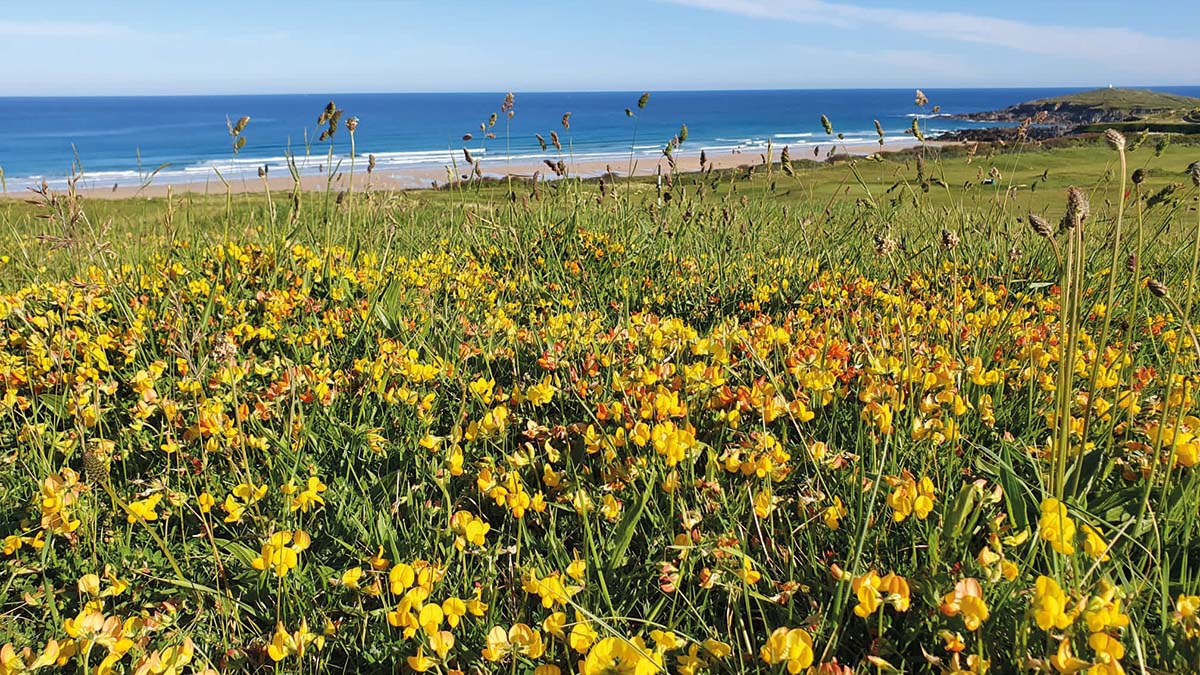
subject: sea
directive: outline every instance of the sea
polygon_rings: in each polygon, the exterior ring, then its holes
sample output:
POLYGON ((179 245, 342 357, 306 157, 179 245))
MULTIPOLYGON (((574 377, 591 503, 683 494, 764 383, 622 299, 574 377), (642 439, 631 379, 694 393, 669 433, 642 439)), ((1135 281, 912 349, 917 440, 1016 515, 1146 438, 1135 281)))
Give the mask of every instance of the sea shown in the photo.
MULTIPOLYGON (((954 114, 998 109, 1032 99, 1073 93, 1087 88, 924 89, 929 104, 917 107, 914 89, 873 89, 650 92, 644 107, 638 107, 641 91, 611 92, 514 93, 510 116, 504 107, 505 93, 323 94, 134 97, 0 97, 0 116, 7 128, 0 136, 0 169, 9 193, 44 181, 60 187, 73 172, 81 172, 84 187, 135 186, 146 182, 179 184, 251 179, 262 169, 271 177, 288 175, 290 159, 302 174, 348 170, 351 150, 346 121, 356 117, 355 149, 357 171, 362 171, 373 154, 376 172, 402 180, 455 164, 463 171, 465 147, 486 173, 502 171, 506 165, 535 165, 546 159, 611 161, 617 166, 628 159, 660 157, 665 146, 687 126, 687 137, 676 152, 759 153, 771 142, 776 149, 789 145, 792 158, 809 157, 832 144, 865 145, 877 143, 876 120, 888 141, 903 140, 916 117, 927 136, 989 124, 953 119, 954 114), (330 103, 343 112, 334 135, 322 142, 319 118, 330 103), (248 115, 239 148, 229 128, 248 115), (825 115, 840 138, 827 134, 820 119, 825 115), (550 132, 556 132, 563 150, 555 149, 550 132), (540 134, 547 144, 545 151, 535 134, 540 134)), ((1200 87, 1149 86, 1161 91, 1200 97, 1200 87)))

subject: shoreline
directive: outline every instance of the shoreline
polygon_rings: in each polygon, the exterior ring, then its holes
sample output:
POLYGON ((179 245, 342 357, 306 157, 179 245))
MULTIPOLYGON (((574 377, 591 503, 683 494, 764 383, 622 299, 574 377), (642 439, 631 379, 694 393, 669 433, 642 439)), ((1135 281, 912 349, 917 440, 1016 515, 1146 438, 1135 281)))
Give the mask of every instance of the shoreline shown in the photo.
MULTIPOLYGON (((159 198, 183 194, 202 195, 225 195, 226 187, 215 175, 204 181, 199 181, 103 186, 88 181, 85 173, 77 186, 77 192, 84 197, 98 199, 159 198)), ((449 166, 416 166, 400 171, 394 170, 367 172, 365 166, 354 174, 352 187, 356 191, 396 191, 436 189, 447 185, 451 179, 449 166)), ((803 152, 792 155, 792 161, 826 161, 833 155, 869 156, 878 153, 893 153, 922 145, 914 138, 905 138, 870 144, 842 145, 832 141, 827 145, 803 146, 803 152)), ((541 160, 523 159, 509 163, 500 157, 481 163, 482 177, 490 180, 512 178, 529 179, 539 175, 542 179, 558 179, 555 173, 541 160)), ((608 173, 622 178, 630 175, 630 158, 570 160, 564 156, 568 176, 594 179, 608 173)), ((263 178, 239 178, 228 181, 230 193, 289 193, 294 187, 293 177, 286 175, 263 178)), ((763 164, 764 150, 736 151, 706 153, 707 164, 718 170, 747 168, 763 164)), ((340 170, 330 182, 325 174, 317 173, 300 176, 300 187, 305 192, 342 191, 351 188, 349 170, 340 170)), ((632 176, 647 177, 670 171, 668 158, 660 155, 653 157, 634 157, 632 176)), ((676 173, 694 173, 701 170, 699 151, 676 151, 676 173)), ((33 185, 15 187, 9 180, 9 191, 0 194, 0 199, 26 199, 33 185)), ((775 146, 771 162, 777 162, 784 146, 775 146)), ((932 140, 925 143, 934 148, 949 143, 932 140)))

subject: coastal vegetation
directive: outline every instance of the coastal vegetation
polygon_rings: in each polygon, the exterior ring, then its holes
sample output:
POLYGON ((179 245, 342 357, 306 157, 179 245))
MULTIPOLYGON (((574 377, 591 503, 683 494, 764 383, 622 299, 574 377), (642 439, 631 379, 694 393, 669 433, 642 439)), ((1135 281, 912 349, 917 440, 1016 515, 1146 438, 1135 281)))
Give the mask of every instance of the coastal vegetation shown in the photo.
MULTIPOLYGON (((108 200, 46 186, 0 204, 0 646, 0 673, 383 672, 687 675, 707 673, 1180 673, 1200 665, 1200 423, 1196 288, 1200 273, 1200 149, 1167 135, 1113 132, 1038 144, 1014 127, 1002 143, 938 146, 915 121, 913 150, 806 162, 777 147, 740 168, 646 177, 575 177, 565 161, 552 180, 466 178, 423 192, 374 189, 264 190, 108 200)), ((320 117, 333 144, 367 129, 331 104, 320 117)), ((834 146, 838 120, 823 120, 834 146)))
POLYGON ((960 117, 980 121, 1020 122, 1027 119, 1056 129, 1055 135, 1102 132, 1107 128, 1136 133, 1144 130, 1159 133, 1193 134, 1200 133, 1200 98, 1147 90, 1111 87, 1024 102, 1001 110, 972 113, 960 117))

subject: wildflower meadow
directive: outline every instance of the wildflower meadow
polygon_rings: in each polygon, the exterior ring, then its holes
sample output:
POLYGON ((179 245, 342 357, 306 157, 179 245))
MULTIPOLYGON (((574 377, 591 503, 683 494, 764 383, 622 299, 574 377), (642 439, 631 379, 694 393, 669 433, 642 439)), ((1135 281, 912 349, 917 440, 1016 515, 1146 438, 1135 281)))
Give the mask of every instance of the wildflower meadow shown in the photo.
MULTIPOLYGON (((347 672, 544 675, 986 673, 1186 673, 1200 668, 1200 472, 1200 344, 1194 330, 1200 226, 1197 147, 1113 132, 1055 148, 1035 147, 1015 127, 1011 144, 952 147, 920 142, 904 154, 794 162, 783 147, 742 168, 637 178, 572 175, 569 145, 545 177, 493 180, 462 166, 439 189, 404 193, 351 183, 316 192, 263 190, 106 201, 49 186, 0 203, 0 673, 118 673, 347 672)), ((331 149, 371 130, 332 105, 320 117, 331 149)), ((667 158, 687 149, 686 127, 665 145, 667 158)), ((240 120, 231 138, 254 133, 253 120, 240 120)), ((374 162, 359 156, 353 169, 362 178, 374 162)))

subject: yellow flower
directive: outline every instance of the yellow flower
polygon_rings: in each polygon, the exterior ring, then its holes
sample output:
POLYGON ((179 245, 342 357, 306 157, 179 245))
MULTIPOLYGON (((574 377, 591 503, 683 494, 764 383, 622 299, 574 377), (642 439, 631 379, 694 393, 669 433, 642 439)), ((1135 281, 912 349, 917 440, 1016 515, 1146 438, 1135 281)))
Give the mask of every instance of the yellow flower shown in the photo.
POLYGON ((712 639, 706 639, 702 644, 703 649, 709 654, 715 658, 724 658, 732 655, 732 647, 728 644, 712 639))
POLYGON ((1033 602, 1033 610, 1035 621, 1042 630, 1048 630, 1052 628, 1065 629, 1073 623, 1075 617, 1073 612, 1067 611, 1068 599, 1066 595, 1054 580, 1045 576, 1039 576, 1036 581, 1033 602))
POLYGON ((243 483, 236 486, 231 494, 244 502, 248 505, 259 501, 266 496, 268 489, 267 485, 256 486, 251 483, 247 484, 243 483))
POLYGON ((983 596, 982 588, 978 580, 971 578, 966 578, 958 582, 952 592, 944 596, 939 611, 948 616, 961 616, 965 626, 970 631, 976 631, 989 616, 989 610, 983 596))
POLYGON ((490 630, 486 637, 486 646, 482 651, 482 655, 487 661, 498 662, 504 659, 511 651, 511 646, 508 639, 508 633, 500 626, 493 626, 490 630))
POLYGON ((372 568, 380 571, 388 569, 390 562, 383 554, 383 547, 379 545, 377 553, 367 560, 372 568))
POLYGON ((458 511, 451 517, 451 528, 456 534, 455 545, 458 550, 464 550, 468 543, 477 547, 483 547, 486 542, 486 536, 490 529, 490 525, 481 519, 476 517, 468 511, 458 511))
POLYGON ((538 407, 545 405, 551 402, 557 389, 548 375, 540 383, 532 385, 527 389, 526 398, 533 406, 538 407))
POLYGON ((389 572, 389 587, 392 594, 399 595, 403 593, 415 583, 416 579, 416 573, 413 567, 405 563, 401 562, 394 565, 389 572))
POLYGON ((578 581, 583 581, 586 574, 587 564, 585 560, 576 559, 571 562, 566 569, 567 575, 578 581))
POLYGON ((676 659, 676 666, 678 675, 696 675, 702 669, 708 667, 708 662, 699 656, 700 647, 695 644, 689 645, 688 652, 679 655, 676 659))
POLYGON ((201 513, 206 514, 210 512, 215 503, 215 499, 209 492, 204 492, 199 495, 198 500, 199 508, 201 513))
POLYGON ((588 654, 581 670, 581 675, 654 675, 660 671, 663 658, 649 649, 640 638, 635 638, 631 641, 618 637, 607 637, 596 643, 588 654))
POLYGON ((568 639, 568 643, 571 648, 581 654, 586 654, 598 637, 597 633, 587 622, 578 615, 576 617, 577 621, 570 632, 568 639))
POLYGON ((424 655, 422 646, 418 645, 417 651, 416 655, 407 657, 406 661, 409 667, 416 672, 422 673, 434 667, 437 663, 431 658, 424 655))
POLYGON ((294 641, 292 635, 287 632, 282 622, 279 622, 270 642, 267 648, 268 654, 272 660, 278 662, 290 655, 297 652, 297 646, 294 641))
POLYGON ((861 618, 866 618, 874 614, 882 604, 882 598, 878 590, 881 580, 876 572, 872 571, 867 574, 851 579, 851 589, 855 593, 858 603, 854 609, 854 613, 861 618))
POLYGON ((650 634, 651 639, 654 641, 656 649, 661 652, 665 652, 677 650, 683 646, 683 641, 679 639, 673 631, 652 630, 650 634))
POLYGON ((989 610, 982 597, 969 596, 962 599, 960 607, 960 611, 964 624, 968 631, 976 631, 989 617, 989 610))
POLYGON ((861 416, 863 420, 870 423, 884 435, 889 435, 894 431, 893 422, 893 413, 890 404, 876 401, 871 401, 861 410, 861 416))
POLYGON ((431 603, 422 606, 418 614, 418 622, 427 635, 431 635, 440 631, 442 622, 444 621, 444 614, 441 608, 438 604, 431 603))
POLYGON ((1111 557, 1107 554, 1108 546, 1101 536, 1098 530, 1087 524, 1083 524, 1080 528, 1084 535, 1083 544, 1084 552, 1093 558, 1103 561, 1108 561, 1111 557))
POLYGON ((359 581, 362 576, 363 572, 362 568, 357 566, 344 571, 340 578, 340 581, 344 586, 353 590, 359 590, 359 581))
POLYGON ((743 557, 740 568, 736 569, 735 573, 742 581, 748 585, 755 585, 762 577, 761 573, 755 570, 751 560, 747 557, 743 557))
POLYGON ((455 597, 450 597, 443 601, 441 608, 447 622, 451 628, 456 628, 467 612, 467 605, 463 600, 455 597))
POLYGON ((116 597, 123 593, 128 587, 128 582, 122 581, 115 575, 110 567, 106 565, 104 579, 109 582, 109 586, 99 593, 100 597, 116 597))
POLYGON ((781 626, 774 631, 760 650, 760 655, 763 661, 770 665, 785 663, 789 673, 794 675, 811 666, 814 660, 813 643, 808 633, 802 629, 789 629, 781 626))
POLYGON ((544 608, 549 609, 556 605, 565 605, 582 587, 564 584, 561 574, 556 572, 546 577, 538 579, 537 570, 530 570, 525 574, 524 585, 526 592, 540 596, 544 608))
POLYGON ((1088 641, 1089 645, 1097 655, 1099 661, 1109 663, 1118 661, 1125 656, 1125 651, 1124 647, 1118 639, 1109 633, 1100 632, 1091 634, 1088 641))
POLYGON ((299 553, 308 548, 310 540, 307 534, 300 530, 293 531, 283 531, 273 534, 263 546, 260 552, 260 556, 251 561, 252 566, 259 571, 273 570, 278 577, 282 577, 298 565, 299 553))
POLYGON ((477 588, 476 593, 476 597, 466 601, 466 606, 469 613, 474 616, 481 617, 487 613, 488 605, 481 600, 481 591, 477 588))
POLYGON ((606 493, 603 498, 600 510, 602 515, 610 522, 615 522, 620 516, 622 508, 622 504, 615 496, 610 493, 606 493))
POLYGON ((3 543, 3 553, 10 556, 19 550, 20 550, 23 545, 23 538, 17 535, 9 535, 4 538, 3 543))
POLYGON ((240 502, 231 494, 227 496, 223 504, 223 508, 227 514, 224 520, 227 523, 237 523, 241 522, 247 504, 240 502))
POLYGON ((182 644, 175 646, 169 647, 161 651, 156 650, 152 652, 142 665, 134 671, 134 675, 144 675, 148 673, 155 675, 181 675, 191 660, 194 653, 194 644, 190 638, 185 638, 182 644))
POLYGON ((155 509, 162 498, 162 493, 157 493, 145 499, 132 502, 128 506, 127 521, 132 524, 140 520, 147 521, 158 520, 158 515, 155 509))
POLYGON ((928 477, 922 477, 918 482, 907 469, 898 477, 887 477, 887 482, 894 488, 887 498, 887 503, 893 508, 893 518, 895 522, 902 522, 910 515, 915 514, 919 520, 924 520, 932 510, 936 499, 933 483, 928 477))
POLYGON ((1041 517, 1039 522, 1042 539, 1048 542, 1055 551, 1065 555, 1070 555, 1074 553, 1075 523, 1069 516, 1065 505, 1055 498, 1046 498, 1041 505, 1041 517))
POLYGON ((98 575, 90 573, 81 577, 77 583, 77 587, 81 595, 98 595, 100 582, 98 575))
POLYGON ((328 488, 315 476, 309 476, 305 489, 292 500, 290 508, 291 511, 299 510, 306 513, 315 506, 326 504, 320 493, 324 492, 328 488))
POLYGON ((543 620, 542 625, 543 630, 549 634, 560 639, 565 639, 566 635, 564 629, 567 619, 565 612, 558 611, 552 613, 543 620))
POLYGON ((1088 627, 1089 632, 1095 633, 1102 632, 1123 628, 1129 626, 1129 617, 1121 611, 1121 599, 1118 589, 1106 580, 1102 582, 1101 594, 1090 599, 1084 611, 1084 619, 1088 627))
POLYGON ((775 509, 778 498, 774 497, 769 489, 760 492, 755 496, 753 501, 755 514, 760 518, 767 518, 775 509))
POLYGON ((1073 655, 1070 645, 1070 639, 1064 638, 1060 642, 1056 652, 1049 660, 1051 664, 1060 675, 1071 675, 1085 669, 1090 668, 1092 664, 1073 655))
POLYGON ((899 612, 906 612, 910 605, 910 589, 906 579, 893 573, 889 573, 880 580, 878 588, 886 603, 890 604, 899 612))
POLYGON ((486 639, 486 646, 482 652, 483 658, 494 662, 501 661, 511 653, 521 654, 531 659, 540 658, 544 652, 544 645, 540 632, 522 623, 512 625, 508 631, 499 626, 494 626, 489 632, 486 639))
POLYGON ((830 529, 835 530, 839 529, 840 525, 840 520, 848 514, 848 512, 839 496, 835 496, 832 505, 826 508, 823 514, 823 520, 830 529))
POLYGON ((1179 594, 1175 602, 1175 609, 1173 613, 1173 618, 1175 622, 1183 627, 1185 634, 1189 639, 1200 635, 1200 596, 1179 594))
POLYGON ((441 660, 445 660, 450 650, 455 645, 455 639, 452 633, 448 631, 440 631, 429 636, 430 646, 441 660))

